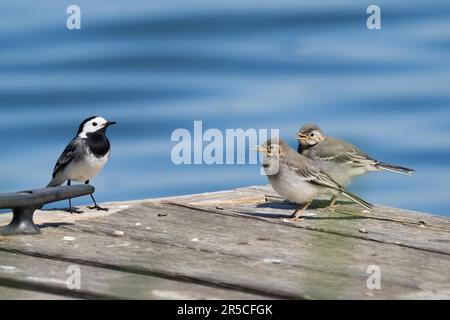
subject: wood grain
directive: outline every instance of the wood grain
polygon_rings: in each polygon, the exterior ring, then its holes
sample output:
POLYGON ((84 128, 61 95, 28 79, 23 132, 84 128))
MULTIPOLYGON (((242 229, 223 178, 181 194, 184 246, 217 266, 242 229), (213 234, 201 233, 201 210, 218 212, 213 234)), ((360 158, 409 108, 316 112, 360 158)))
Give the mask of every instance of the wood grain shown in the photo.
POLYGON ((450 299, 450 224, 447 218, 380 206, 370 212, 362 211, 356 206, 342 203, 333 211, 323 209, 324 202, 317 201, 301 222, 293 223, 285 220, 295 207, 281 199, 266 185, 221 192, 152 200, 105 204, 112 209, 108 214, 88 212, 84 215, 70 215, 55 211, 39 212, 38 222, 50 221, 37 236, 18 236, 0 239, 0 298, 4 290, 26 290, 40 294, 79 299, 268 299, 450 299), (64 272, 69 264, 78 264, 83 271, 85 287, 79 292, 71 292, 61 283, 49 279, 64 279, 64 272), (368 277, 367 268, 372 265, 380 266, 382 290, 368 290, 366 283, 368 277), (16 266, 17 272, 2 271, 1 265, 16 266), (36 283, 37 279, 48 279, 43 283, 36 283))

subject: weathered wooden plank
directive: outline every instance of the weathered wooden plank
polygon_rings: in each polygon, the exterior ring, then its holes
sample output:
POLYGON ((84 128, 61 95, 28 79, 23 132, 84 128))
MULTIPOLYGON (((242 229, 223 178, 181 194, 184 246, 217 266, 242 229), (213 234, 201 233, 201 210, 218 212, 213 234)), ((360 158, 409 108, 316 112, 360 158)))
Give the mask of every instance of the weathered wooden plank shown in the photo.
POLYGON ((353 237, 405 246, 410 246, 420 249, 443 253, 450 253, 450 219, 426 214, 413 213, 408 211, 386 207, 378 206, 370 211, 362 210, 355 206, 341 205, 332 211, 324 209, 328 201, 316 201, 307 213, 306 219, 301 223, 292 224, 285 219, 296 209, 295 205, 287 203, 276 195, 270 187, 254 187, 245 190, 247 200, 252 197, 247 195, 254 192, 269 195, 268 200, 261 197, 257 200, 245 203, 235 200, 239 198, 240 189, 230 192, 217 193, 212 199, 203 199, 199 196, 195 196, 178 199, 174 199, 173 203, 218 213, 244 215, 269 222, 290 224, 295 227, 308 229, 338 234, 345 236, 353 237), (319 205, 320 209, 312 210, 319 205))
MULTIPOLYGON (((92 285, 85 294, 108 296, 127 296, 120 290, 106 286, 126 276, 137 280, 129 282, 129 290, 137 286, 137 294, 126 297, 158 299, 145 291, 146 283, 158 283, 156 292, 176 295, 182 282, 193 298, 207 297, 211 289, 221 299, 229 294, 237 296, 284 298, 338 298, 342 299, 407 298, 450 298, 450 276, 448 272, 450 266, 449 241, 450 219, 379 206, 370 212, 364 212, 355 206, 343 205, 333 212, 326 210, 309 210, 307 219, 299 223, 286 222, 281 218, 291 214, 292 205, 283 203, 270 187, 262 186, 213 193, 147 201, 108 204, 111 210, 107 214, 89 211, 82 215, 69 215, 60 211, 40 212, 37 216, 37 222, 47 222, 42 235, 31 237, 17 237, 0 239, 0 258, 13 254, 32 261, 22 261, 19 265, 33 265, 36 260, 60 264, 60 271, 69 264, 77 263, 85 269, 92 285), (367 268, 370 264, 380 266, 382 273, 382 290, 371 291, 366 288, 367 268), (104 277, 98 276, 98 272, 106 272, 104 277), (71 237, 71 241, 63 241, 64 237, 71 237), (176 289, 170 290, 172 282, 176 289)), ((25 277, 15 278, 5 277, 8 281, 19 281, 25 277)))
POLYGON ((248 218, 193 210, 162 204, 150 203, 125 210, 116 215, 87 221, 78 221, 76 225, 64 227, 35 238, 30 242, 25 238, 3 243, 0 247, 20 250, 25 253, 114 269, 119 268, 128 272, 189 279, 215 286, 229 287, 274 297, 303 298, 374 298, 400 298, 445 296, 449 294, 449 276, 441 271, 449 266, 449 256, 382 243, 371 242, 361 239, 275 224, 248 218), (383 290, 374 293, 366 290, 366 270, 369 265, 379 265, 383 272, 383 290), (67 235, 76 236, 76 241, 70 245, 60 240, 67 235), (114 231, 123 231, 124 237, 114 237, 114 231))
POLYGON ((66 296, 50 294, 35 291, 23 290, 0 286, 0 300, 74 300, 66 296))
MULTIPOLYGON (((212 193, 205 197, 201 194, 182 197, 163 199, 164 200, 187 204, 194 206, 221 207, 240 205, 257 205, 266 204, 272 202, 279 203, 285 201, 268 185, 266 186, 256 186, 212 193)), ((365 217, 382 221, 389 221, 422 226, 422 225, 439 229, 450 231, 450 219, 440 216, 432 215, 427 213, 417 212, 377 205, 375 209, 370 211, 352 210, 346 213, 352 214, 357 214, 358 216, 365 217)), ((314 205, 324 208, 328 203, 328 201, 317 201, 314 205)), ((254 211, 258 208, 253 207, 254 211)))
POLYGON ((79 265, 69 262, 35 257, 31 255, 26 255, 0 251, 0 299, 11 299, 33 298, 33 292, 37 293, 36 298, 42 297, 50 299, 59 299, 63 297, 77 299, 184 299, 188 300, 197 299, 260 299, 265 297, 229 290, 214 288, 184 281, 170 280, 158 277, 148 276, 83 265, 79 265), (80 271, 81 289, 70 289, 67 284, 69 278, 68 267, 76 265, 80 271))
POLYGON ((351 214, 353 209, 343 206, 333 212, 320 210, 310 210, 307 214, 302 222, 293 223, 285 219, 290 216, 295 207, 290 204, 280 204, 266 203, 255 208, 250 205, 246 206, 230 206, 225 208, 217 209, 216 207, 183 205, 189 208, 205 210, 215 213, 220 214, 243 216, 264 221, 271 223, 287 225, 297 228, 313 230, 350 237, 354 237, 372 241, 382 242, 388 244, 411 247, 417 249, 446 254, 450 254, 450 231, 432 227, 422 224, 411 224, 397 221, 373 219, 369 217, 355 213, 351 214))

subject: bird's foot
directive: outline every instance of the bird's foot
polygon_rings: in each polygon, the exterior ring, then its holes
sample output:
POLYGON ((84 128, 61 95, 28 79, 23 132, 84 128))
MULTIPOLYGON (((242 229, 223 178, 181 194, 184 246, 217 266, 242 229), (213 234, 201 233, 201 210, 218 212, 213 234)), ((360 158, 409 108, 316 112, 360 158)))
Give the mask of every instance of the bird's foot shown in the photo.
POLYGON ((330 205, 324 208, 318 210, 326 211, 329 211, 334 212, 341 206, 338 204, 332 204, 334 205, 330 205))
POLYGON ((287 219, 286 220, 290 222, 295 222, 293 223, 302 221, 306 218, 301 217, 296 217, 287 219))
POLYGON ((110 211, 108 210, 110 209, 101 207, 98 205, 96 205, 94 206, 87 207, 92 210, 95 209, 98 211, 110 211))
POLYGON ((71 213, 72 214, 77 213, 75 214, 80 214, 84 212, 76 208, 70 208, 66 210, 68 211, 67 212, 71 213))

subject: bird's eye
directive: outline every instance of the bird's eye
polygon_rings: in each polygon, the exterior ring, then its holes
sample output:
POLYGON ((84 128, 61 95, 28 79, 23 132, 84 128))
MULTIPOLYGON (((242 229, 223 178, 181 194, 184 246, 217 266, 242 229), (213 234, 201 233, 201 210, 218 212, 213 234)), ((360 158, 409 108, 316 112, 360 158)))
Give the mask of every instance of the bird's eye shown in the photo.
POLYGON ((312 133, 311 132, 310 137, 314 137, 315 135, 316 134, 312 133))
POLYGON ((97 123, 95 122, 94 121, 93 126, 97 126, 97 123))

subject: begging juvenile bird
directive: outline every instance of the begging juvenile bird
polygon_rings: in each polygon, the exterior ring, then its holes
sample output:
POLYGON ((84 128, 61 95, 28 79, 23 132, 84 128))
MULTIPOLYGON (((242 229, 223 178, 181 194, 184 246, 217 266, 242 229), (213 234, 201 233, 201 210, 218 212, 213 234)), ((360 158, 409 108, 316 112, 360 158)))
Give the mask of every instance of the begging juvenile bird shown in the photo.
MULTIPOLYGON (((351 144, 333 137, 326 136, 320 128, 314 124, 307 124, 299 130, 297 140, 299 141, 298 152, 307 157, 314 160, 336 181, 343 186, 347 186, 351 180, 357 176, 364 174, 370 171, 375 171, 386 170, 409 175, 416 171, 415 170, 378 161, 374 159, 351 144)), ((335 205, 336 197, 331 198, 330 206, 335 205)))
POLYGON ((317 196, 324 195, 342 195, 368 209, 373 207, 370 203, 349 192, 335 181, 324 171, 318 167, 314 161, 297 153, 280 139, 269 139, 264 145, 257 147, 257 150, 265 154, 265 160, 263 166, 270 182, 275 191, 291 202, 302 205, 296 210, 295 210, 291 217, 293 221, 299 220, 298 216, 303 213, 317 196))
MULTIPOLYGON (((46 187, 54 187, 62 185, 66 181, 69 186, 72 180, 89 184, 89 180, 91 179, 102 169, 109 159, 110 153, 110 143, 106 135, 106 131, 109 126, 116 124, 116 122, 110 122, 99 116, 94 116, 83 121, 80 125, 76 136, 67 146, 59 158, 54 168, 53 174, 53 178, 46 187)), ((90 194, 95 206, 88 208, 107 211, 108 210, 97 205, 95 198, 90 194)), ((68 211, 72 213, 83 213, 72 208, 71 199, 69 199, 69 207, 68 211)))

